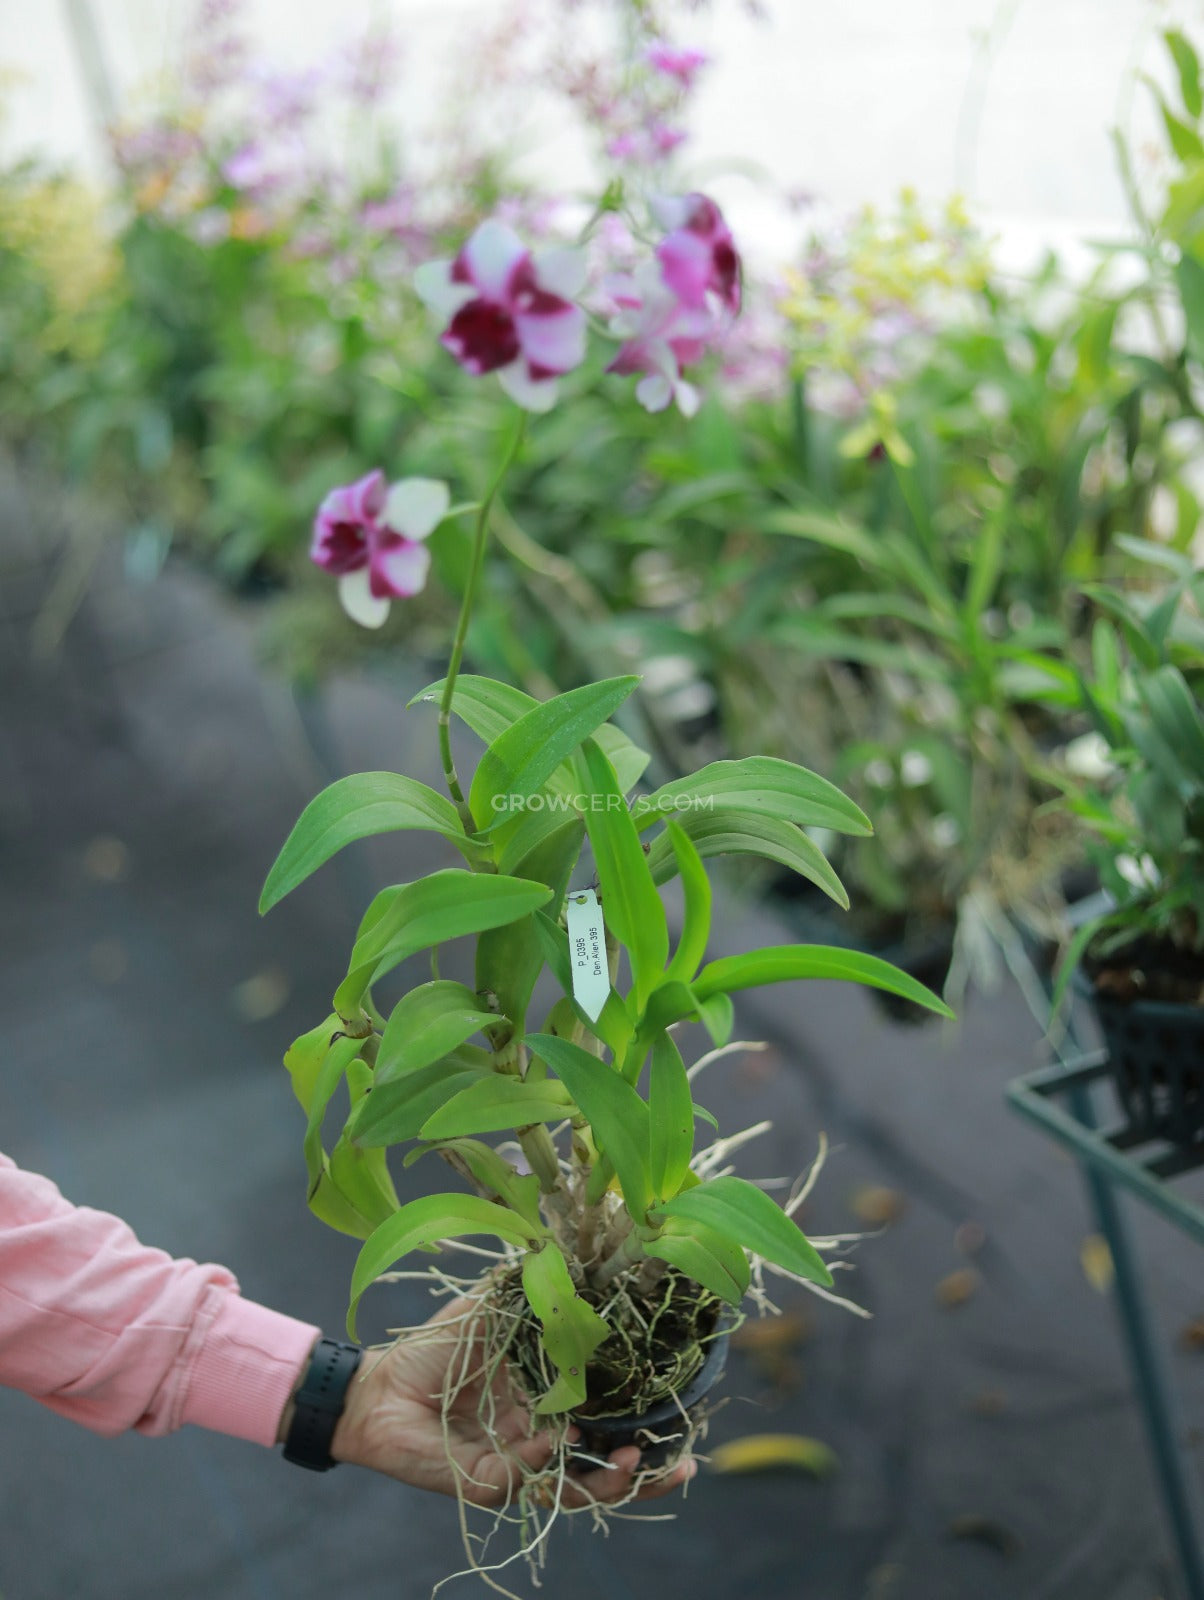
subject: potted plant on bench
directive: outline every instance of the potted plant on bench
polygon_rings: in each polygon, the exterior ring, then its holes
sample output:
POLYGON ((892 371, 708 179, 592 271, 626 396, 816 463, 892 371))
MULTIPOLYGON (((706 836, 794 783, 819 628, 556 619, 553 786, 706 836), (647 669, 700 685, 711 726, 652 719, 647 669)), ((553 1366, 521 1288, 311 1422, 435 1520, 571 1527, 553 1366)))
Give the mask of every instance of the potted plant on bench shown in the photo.
POLYGON ((1088 993, 1108 1051, 1119 1096, 1134 1133, 1190 1145, 1204 1143, 1204 721, 1198 696, 1204 681, 1204 634, 1199 615, 1204 579, 1185 554, 1127 539, 1125 546, 1171 576, 1151 591, 1127 593, 1095 585, 1090 596, 1107 614, 1094 624, 1092 669, 1078 678, 1081 700, 1093 723, 1096 760, 1093 777, 1063 775, 1064 803, 1087 829, 1110 908, 1080 925, 1070 943, 1054 996, 1056 1009, 1076 968, 1078 985, 1088 993))

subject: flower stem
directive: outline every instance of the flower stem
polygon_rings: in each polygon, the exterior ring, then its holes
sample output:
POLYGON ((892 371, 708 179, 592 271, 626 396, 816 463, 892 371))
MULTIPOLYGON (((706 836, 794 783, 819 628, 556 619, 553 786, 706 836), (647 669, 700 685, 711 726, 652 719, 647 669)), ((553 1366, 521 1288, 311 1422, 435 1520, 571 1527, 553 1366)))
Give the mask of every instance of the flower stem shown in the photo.
POLYGON ((525 436, 527 412, 520 411, 517 425, 500 466, 478 509, 474 532, 474 540, 469 574, 462 601, 439 709, 439 737, 442 765, 449 793, 469 834, 477 830, 461 787, 451 750, 450 732, 452 700, 483 567, 491 512, 495 498, 520 449, 525 436))

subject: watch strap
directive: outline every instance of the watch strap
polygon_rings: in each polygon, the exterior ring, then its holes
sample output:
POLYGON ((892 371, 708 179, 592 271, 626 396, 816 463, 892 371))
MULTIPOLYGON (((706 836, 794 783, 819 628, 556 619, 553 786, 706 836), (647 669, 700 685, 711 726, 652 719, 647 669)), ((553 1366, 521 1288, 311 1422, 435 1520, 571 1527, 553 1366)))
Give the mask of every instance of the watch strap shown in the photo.
POLYGON ((330 1443, 344 1407, 347 1389, 359 1366, 363 1352, 360 1346, 322 1337, 314 1348, 304 1380, 295 1397, 295 1410, 283 1450, 284 1460, 311 1470, 326 1471, 337 1464, 330 1453, 330 1443))

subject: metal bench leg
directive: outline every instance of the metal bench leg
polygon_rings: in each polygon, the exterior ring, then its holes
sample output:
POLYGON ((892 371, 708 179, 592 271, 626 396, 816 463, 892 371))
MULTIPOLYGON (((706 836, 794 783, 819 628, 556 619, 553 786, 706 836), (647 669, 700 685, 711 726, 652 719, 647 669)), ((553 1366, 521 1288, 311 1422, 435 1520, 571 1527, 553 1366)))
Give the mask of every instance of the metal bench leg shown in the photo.
MULTIPOLYGON (((1178 1557, 1188 1600, 1204 1600, 1204 1555, 1198 1531, 1202 1524, 1194 1514, 1195 1493, 1189 1475, 1189 1467, 1176 1431, 1169 1376, 1149 1320, 1142 1286, 1126 1223, 1113 1185, 1103 1174, 1086 1162, 1080 1162, 1100 1231, 1109 1245, 1115 1272, 1116 1302, 1163 1500, 1178 1557)), ((1097 1126, 1088 1087, 1079 1085, 1068 1096, 1073 1115, 1088 1128, 1097 1126)))

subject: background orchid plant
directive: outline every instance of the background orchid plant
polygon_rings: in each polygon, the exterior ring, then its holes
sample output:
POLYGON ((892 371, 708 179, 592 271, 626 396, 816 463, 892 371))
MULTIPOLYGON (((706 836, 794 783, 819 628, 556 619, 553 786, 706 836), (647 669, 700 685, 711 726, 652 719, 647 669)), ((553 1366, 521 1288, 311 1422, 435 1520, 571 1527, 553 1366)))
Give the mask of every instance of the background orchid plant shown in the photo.
MULTIPOLYGON (((478 504, 453 509, 443 483, 405 478, 389 489, 380 471, 327 495, 315 520, 313 559, 338 579, 344 606, 371 626, 389 601, 410 595, 424 572, 425 539, 444 515, 474 515, 473 552, 446 675, 414 702, 436 705, 446 797, 401 773, 366 773, 337 781, 307 806, 269 875, 260 906, 265 911, 354 839, 407 827, 430 831, 462 861, 379 892, 366 911, 329 1013, 285 1058, 306 1117, 310 1207, 328 1223, 365 1241, 353 1274, 349 1327, 366 1290, 410 1251, 464 1235, 490 1234, 500 1243, 481 1303, 510 1308, 501 1348, 519 1365, 536 1411, 560 1418, 576 1408, 637 1410, 687 1381, 723 1302, 737 1306, 764 1265, 825 1292, 833 1279, 817 1249, 769 1194, 726 1169, 726 1144, 695 1150, 699 1106, 673 1030, 684 1020, 700 1021, 720 1054, 731 1035, 735 991, 794 978, 839 978, 875 986, 948 1014, 936 996, 882 960, 845 950, 797 944, 707 960, 712 896, 703 858, 736 852, 786 863, 844 906, 845 891, 807 829, 868 835, 868 818, 832 784, 797 764, 759 757, 717 762, 632 800, 649 758, 611 720, 638 684, 635 676, 610 677, 539 702, 513 686, 460 671, 499 487, 523 447, 528 412, 546 412, 585 357, 589 314, 575 297, 585 279, 580 255, 529 252, 511 229, 493 218, 480 225, 453 259, 421 269, 418 288, 442 320, 441 342, 470 373, 496 376, 520 408, 489 490, 478 504), (400 1144, 441 1157, 470 1187, 399 1203, 385 1156, 400 1144), (656 1306, 684 1308, 694 1337, 684 1351, 635 1351, 656 1306), (385 1009, 377 990, 407 958, 429 952, 431 975, 385 1009), (462 781, 451 747, 453 717, 485 744, 470 781, 462 781), (462 937, 476 940, 469 981, 442 976, 443 948, 462 937), (685 912, 675 941, 660 889, 678 878, 685 912), (348 1096, 342 1129, 329 1149, 322 1129, 341 1086, 348 1096)), ((713 200, 696 194, 656 205, 663 232, 628 283, 608 331, 620 344, 609 373, 638 373, 646 408, 693 404, 682 369, 694 367, 740 306, 740 263, 731 234, 713 200)))

